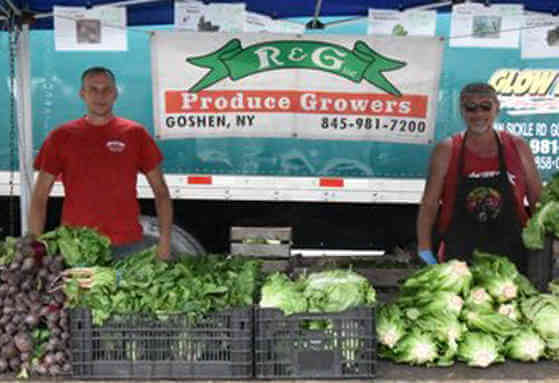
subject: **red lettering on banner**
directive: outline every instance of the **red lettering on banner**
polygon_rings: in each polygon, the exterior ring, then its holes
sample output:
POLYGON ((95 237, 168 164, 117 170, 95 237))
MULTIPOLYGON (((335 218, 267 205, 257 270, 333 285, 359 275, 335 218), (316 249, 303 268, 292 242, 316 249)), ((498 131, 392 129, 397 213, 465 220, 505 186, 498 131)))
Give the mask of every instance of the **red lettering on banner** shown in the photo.
POLYGON ((344 185, 344 179, 342 178, 320 178, 319 185, 322 187, 343 187, 344 185))
POLYGON ((208 184, 208 185, 212 184, 212 177, 210 176, 188 176, 187 181, 188 184, 208 184))
POLYGON ((184 91, 165 91, 165 113, 190 113, 194 114, 203 113, 254 113, 258 112, 275 113, 331 114, 346 115, 369 115, 426 118, 428 97, 424 95, 405 95, 398 97, 386 94, 329 92, 274 90, 259 91, 245 90, 240 91, 230 90, 222 90, 218 91, 204 91, 197 93, 192 93, 184 91))

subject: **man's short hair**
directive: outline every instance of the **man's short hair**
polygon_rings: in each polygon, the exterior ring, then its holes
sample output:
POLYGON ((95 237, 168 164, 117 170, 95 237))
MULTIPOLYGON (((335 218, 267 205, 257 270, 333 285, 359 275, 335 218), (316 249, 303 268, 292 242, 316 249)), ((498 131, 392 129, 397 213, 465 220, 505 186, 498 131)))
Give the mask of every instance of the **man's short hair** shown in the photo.
POLYGON ((91 67, 86 70, 82 73, 81 80, 82 89, 86 78, 90 75, 103 74, 110 78, 115 85, 116 85, 116 79, 114 73, 109 69, 104 67, 98 66, 94 67, 91 67))
POLYGON ((492 86, 487 83, 478 82, 474 83, 469 83, 463 87, 460 93, 460 101, 467 95, 475 94, 476 95, 485 95, 489 96, 498 102, 497 92, 492 86))

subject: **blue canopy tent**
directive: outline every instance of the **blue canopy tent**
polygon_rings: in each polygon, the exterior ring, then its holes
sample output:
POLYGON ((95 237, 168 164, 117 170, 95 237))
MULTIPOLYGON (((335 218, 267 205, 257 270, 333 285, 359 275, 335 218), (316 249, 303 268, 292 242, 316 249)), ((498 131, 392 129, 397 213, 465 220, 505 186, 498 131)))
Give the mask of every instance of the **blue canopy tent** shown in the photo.
MULTIPOLYGON (((283 0, 279 1, 259 0, 213 0, 204 2, 219 3, 228 3, 241 2, 245 3, 249 11, 267 15, 274 18, 336 16, 361 17, 366 16, 369 8, 392 9, 404 10, 416 8, 438 8, 444 11, 448 11, 453 3, 462 3, 466 0, 283 0)), ((36 17, 30 28, 52 28, 52 10, 54 5, 67 6, 79 6, 92 7, 110 4, 126 5, 128 14, 127 18, 129 26, 142 25, 173 24, 173 0, 160 1, 154 0, 22 0, 0 0, 0 15, 5 17, 13 12, 32 15, 36 17)), ((559 14, 559 1, 555 0, 481 0, 477 1, 488 5, 501 3, 514 4, 524 4, 525 9, 531 11, 559 14)))
MULTIPOLYGON (((32 123, 29 36, 30 29, 49 29, 54 27, 52 14, 54 5, 65 6, 94 7, 108 5, 124 6, 127 10, 127 22, 129 26, 174 24, 174 5, 173 0, 0 0, 0 24, 10 33, 15 59, 15 78, 11 87, 14 103, 17 107, 13 115, 17 117, 20 179, 21 232, 27 231, 27 220, 24 213, 28 211, 32 181, 32 123)), ((449 12, 453 4, 462 3, 469 0, 283 0, 279 1, 261 0, 217 0, 210 3, 223 3, 244 2, 249 11, 267 15, 273 18, 310 17, 311 21, 307 24, 307 28, 328 28, 329 23, 322 23, 320 18, 333 16, 344 17, 335 24, 367 16, 369 8, 406 10, 413 9, 436 9, 443 12, 449 12)), ((523 4, 526 10, 554 14, 559 14, 559 0, 481 0, 485 5, 498 4, 523 4)))

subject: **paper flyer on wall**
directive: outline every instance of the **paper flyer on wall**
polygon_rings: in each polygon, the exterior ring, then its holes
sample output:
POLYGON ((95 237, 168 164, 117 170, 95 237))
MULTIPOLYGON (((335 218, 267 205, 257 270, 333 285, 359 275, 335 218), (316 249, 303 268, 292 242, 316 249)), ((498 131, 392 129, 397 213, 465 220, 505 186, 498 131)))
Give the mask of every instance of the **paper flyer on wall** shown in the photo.
POLYGON ((174 21, 177 29, 192 31, 207 32, 230 32, 235 33, 244 31, 246 19, 246 5, 243 3, 219 4, 211 4, 205 5, 204 3, 196 1, 175 1, 174 9, 175 13, 174 21))
POLYGON ((198 24, 200 19, 203 14, 205 6, 202 2, 194 1, 174 1, 174 23, 175 27, 182 30, 191 31, 198 31, 198 24))
POLYGON ((251 12, 246 12, 246 18, 244 30, 246 32, 272 32, 273 30, 275 21, 271 17, 251 12))
POLYGON ((465 3, 453 5, 451 17, 450 40, 449 45, 452 47, 480 47, 503 48, 518 48, 520 32, 521 28, 524 24, 524 14, 522 5, 512 4, 492 4, 489 6, 477 3, 465 3))
POLYGON ((368 34, 403 36, 411 35, 426 36, 435 36, 436 28, 436 11, 416 11, 412 10, 403 12, 399 11, 376 9, 369 9, 368 16, 368 34))
POLYGON ((274 20, 275 22, 273 28, 273 32, 277 33, 294 34, 304 34, 306 29, 305 25, 283 20, 274 20))
POLYGON ((305 32, 305 25, 283 20, 275 20, 268 16, 250 12, 246 12, 246 21, 244 31, 247 32, 263 32, 276 33, 297 34, 301 34, 305 32))
POLYGON ((528 12, 525 16, 525 25, 521 33, 521 56, 523 59, 546 58, 555 58, 559 57, 559 16, 553 16, 548 14, 544 14, 532 12, 528 12))
POLYGON ((74 7, 54 6, 54 19, 55 49, 61 51, 127 51, 126 9, 122 7, 105 6, 88 9, 84 7, 74 7))

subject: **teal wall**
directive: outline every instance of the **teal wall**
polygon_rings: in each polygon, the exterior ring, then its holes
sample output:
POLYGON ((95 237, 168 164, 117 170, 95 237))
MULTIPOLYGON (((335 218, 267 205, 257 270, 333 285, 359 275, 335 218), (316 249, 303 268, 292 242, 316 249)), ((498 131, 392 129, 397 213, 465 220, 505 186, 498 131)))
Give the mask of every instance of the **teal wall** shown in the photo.
MULTIPOLYGON (((424 178, 432 145, 293 139, 230 138, 226 139, 183 139, 157 142, 165 153, 164 170, 169 173, 191 173, 249 175, 381 177, 424 178), (331 166, 334 159, 339 166, 331 166)), ((33 116, 34 131, 33 136, 35 153, 50 130, 62 122, 80 117, 85 111, 78 94, 80 73, 86 68, 95 65, 103 65, 113 69, 118 79, 120 94, 116 107, 116 114, 141 122, 153 133, 152 94, 148 29, 130 28, 128 34, 128 52, 55 52, 52 31, 32 31, 31 36, 33 116)), ((464 128, 459 115, 457 100, 459 91, 464 84, 473 81, 487 81, 497 68, 559 69, 559 59, 539 60, 521 60, 519 49, 449 48, 446 38, 440 87, 435 140, 439 140, 464 128)), ((5 170, 10 168, 9 74, 8 33, 0 32, 0 105, 4 105, 0 126, 0 169, 5 170)), ((366 21, 335 25, 327 29, 327 33, 366 34, 366 21)), ((437 35, 448 37, 450 27, 448 14, 438 15, 437 35)), ((538 115, 537 120, 550 125, 558 120, 555 115, 538 115)), ((548 169, 540 168, 542 175, 547 179, 556 169, 552 166, 548 169)), ((534 116, 517 117, 513 122, 534 121, 534 116)), ((500 122, 508 122, 507 117, 502 114, 500 122)))

